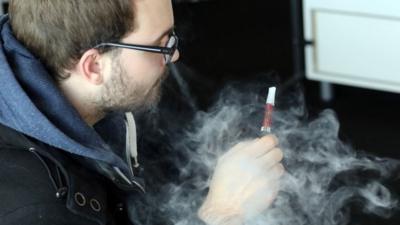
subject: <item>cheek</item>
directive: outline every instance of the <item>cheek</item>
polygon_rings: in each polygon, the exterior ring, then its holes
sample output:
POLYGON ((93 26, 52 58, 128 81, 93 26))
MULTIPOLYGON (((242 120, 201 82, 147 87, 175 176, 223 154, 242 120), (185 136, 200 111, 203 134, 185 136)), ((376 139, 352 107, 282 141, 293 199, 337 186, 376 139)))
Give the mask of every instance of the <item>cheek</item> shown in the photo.
POLYGON ((159 79, 164 70, 164 64, 162 60, 150 60, 150 58, 143 59, 139 58, 135 60, 125 61, 123 64, 125 70, 131 81, 136 83, 140 85, 152 85, 155 81, 159 79))
POLYGON ((142 73, 146 71, 158 71, 162 70, 165 66, 165 62, 164 55, 162 54, 145 52, 143 51, 138 51, 126 49, 123 49, 121 55, 121 60, 123 64, 127 66, 132 68, 133 67, 138 73, 142 73))

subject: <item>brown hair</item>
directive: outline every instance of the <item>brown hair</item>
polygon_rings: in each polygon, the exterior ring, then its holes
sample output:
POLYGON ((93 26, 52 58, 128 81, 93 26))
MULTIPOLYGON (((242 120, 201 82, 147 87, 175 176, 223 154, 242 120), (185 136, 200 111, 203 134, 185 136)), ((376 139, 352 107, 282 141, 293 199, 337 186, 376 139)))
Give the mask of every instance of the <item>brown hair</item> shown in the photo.
MULTIPOLYGON (((117 41, 121 39, 133 29, 134 23, 133 0, 23 0, 11 0, 9 7, 10 20, 12 29, 17 39, 23 43, 31 52, 41 60, 56 80, 61 80, 70 76, 63 71, 73 67, 85 51, 102 42, 117 41)), ((105 49, 100 53, 103 53, 109 50, 105 49)))

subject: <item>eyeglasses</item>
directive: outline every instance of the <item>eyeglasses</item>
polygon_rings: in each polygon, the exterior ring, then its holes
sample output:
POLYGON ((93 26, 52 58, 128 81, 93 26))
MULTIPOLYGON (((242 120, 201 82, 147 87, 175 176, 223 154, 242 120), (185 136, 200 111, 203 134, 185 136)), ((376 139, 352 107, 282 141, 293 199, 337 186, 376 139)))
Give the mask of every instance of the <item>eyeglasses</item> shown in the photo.
POLYGON ((178 47, 179 38, 177 36, 174 32, 172 33, 171 33, 168 41, 167 42, 165 47, 153 46, 131 44, 129 44, 114 42, 108 42, 99 44, 94 47, 94 48, 115 47, 120 48, 124 48, 136 50, 150 52, 155 53, 164 54, 165 63, 167 64, 171 63, 173 57, 178 47))

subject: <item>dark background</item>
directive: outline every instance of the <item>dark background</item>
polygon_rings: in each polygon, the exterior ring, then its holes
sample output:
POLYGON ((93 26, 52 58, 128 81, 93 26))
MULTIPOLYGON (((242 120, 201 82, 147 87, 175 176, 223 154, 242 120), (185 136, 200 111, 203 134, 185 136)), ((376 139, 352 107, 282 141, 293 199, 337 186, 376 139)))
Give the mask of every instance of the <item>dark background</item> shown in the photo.
MULTIPOLYGON (((234 80, 251 80, 263 73, 273 73, 278 76, 279 83, 284 84, 293 77, 293 50, 291 26, 291 12, 289 0, 277 1, 226 1, 211 0, 194 3, 175 3, 175 16, 178 33, 182 40, 180 45, 181 57, 179 65, 188 67, 196 73, 196 78, 210 88, 205 91, 200 90, 196 92, 202 106, 207 107, 212 92, 215 92, 227 82, 234 80)), ((341 124, 340 137, 346 142, 358 149, 386 157, 400 158, 400 142, 399 137, 400 117, 400 95, 391 93, 338 85, 334 85, 335 99, 328 103, 322 102, 319 97, 319 83, 305 79, 300 79, 296 84, 300 84, 304 90, 307 106, 311 114, 317 114, 325 108, 331 108, 335 110, 341 124)))

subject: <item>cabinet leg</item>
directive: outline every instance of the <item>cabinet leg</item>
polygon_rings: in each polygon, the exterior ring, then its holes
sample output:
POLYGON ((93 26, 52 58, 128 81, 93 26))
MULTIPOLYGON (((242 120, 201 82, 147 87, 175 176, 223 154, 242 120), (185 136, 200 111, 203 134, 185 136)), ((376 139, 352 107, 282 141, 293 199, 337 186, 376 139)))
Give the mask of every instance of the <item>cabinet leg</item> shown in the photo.
POLYGON ((331 83, 324 82, 321 82, 320 85, 320 97, 323 102, 327 103, 332 101, 334 97, 334 93, 333 86, 331 83))

